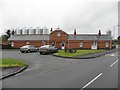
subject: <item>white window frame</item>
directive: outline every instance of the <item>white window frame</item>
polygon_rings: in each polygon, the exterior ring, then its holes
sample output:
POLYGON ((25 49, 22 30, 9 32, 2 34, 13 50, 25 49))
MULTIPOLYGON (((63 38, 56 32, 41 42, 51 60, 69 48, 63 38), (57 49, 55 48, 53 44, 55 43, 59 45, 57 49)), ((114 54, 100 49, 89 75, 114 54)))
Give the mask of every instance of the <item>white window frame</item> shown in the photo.
POLYGON ((31 43, 29 42, 28 40, 26 43, 27 45, 31 43))
POLYGON ((11 45, 13 48, 14 46, 14 42, 12 40, 11 45))
POLYGON ((107 42, 105 42, 105 47, 109 47, 109 43, 107 42))
POLYGON ((57 32, 57 36, 60 37, 61 36, 61 32, 57 32))
POLYGON ((53 41, 51 45, 54 46, 55 46, 55 43, 53 41))
POLYGON ((83 42, 80 42, 80 47, 83 47, 83 42))

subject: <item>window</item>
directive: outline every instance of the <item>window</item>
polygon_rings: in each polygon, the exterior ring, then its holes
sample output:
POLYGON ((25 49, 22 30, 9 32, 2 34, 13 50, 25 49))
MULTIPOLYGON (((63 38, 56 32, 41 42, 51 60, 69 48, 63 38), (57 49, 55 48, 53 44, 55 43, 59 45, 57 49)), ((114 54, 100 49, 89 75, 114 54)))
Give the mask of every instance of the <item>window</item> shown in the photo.
POLYGON ((60 44, 64 47, 65 46, 65 42, 63 42, 60 44))
POLYGON ((97 46, 97 42, 92 42, 92 46, 97 46))
POLYGON ((14 47, 14 42, 11 42, 11 46, 14 47))
POLYGON ((83 42, 80 42, 80 47, 83 47, 83 42))
POLYGON ((31 43, 27 41, 26 44, 30 44, 31 43))
POLYGON ((46 43, 43 39, 42 42, 41 40, 42 44, 46 44, 46 43))
POLYGON ((35 47, 36 46, 31 46, 33 45, 29 46, 29 48, 34 49, 35 47))
POLYGON ((108 47, 109 43, 107 42, 106 41, 105 46, 108 47))
POLYGON ((57 36, 60 37, 61 33, 62 32, 57 32, 57 36))
POLYGON ((55 43, 52 43, 52 46, 55 46, 55 43))

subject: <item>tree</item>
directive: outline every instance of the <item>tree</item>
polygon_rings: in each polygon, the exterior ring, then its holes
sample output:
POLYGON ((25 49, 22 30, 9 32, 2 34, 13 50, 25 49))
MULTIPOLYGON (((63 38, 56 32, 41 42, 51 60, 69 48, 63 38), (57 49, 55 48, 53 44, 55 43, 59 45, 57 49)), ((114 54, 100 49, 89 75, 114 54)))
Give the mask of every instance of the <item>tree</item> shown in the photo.
POLYGON ((9 37, 6 35, 2 35, 1 38, 2 43, 3 42, 7 42, 7 41, 9 37))
POLYGON ((8 37, 8 39, 11 35, 11 31, 9 30, 8 29, 6 33, 8 37))

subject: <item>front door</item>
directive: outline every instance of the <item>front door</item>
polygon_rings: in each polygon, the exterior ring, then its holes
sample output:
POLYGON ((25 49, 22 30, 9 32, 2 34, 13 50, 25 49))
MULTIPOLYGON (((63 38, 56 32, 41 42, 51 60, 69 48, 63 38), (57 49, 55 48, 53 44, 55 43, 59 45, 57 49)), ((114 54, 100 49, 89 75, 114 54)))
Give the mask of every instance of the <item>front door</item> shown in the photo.
POLYGON ((91 49, 97 49, 97 42, 92 42, 91 47, 91 49))
POLYGON ((61 49, 65 49, 65 42, 61 42, 61 49))

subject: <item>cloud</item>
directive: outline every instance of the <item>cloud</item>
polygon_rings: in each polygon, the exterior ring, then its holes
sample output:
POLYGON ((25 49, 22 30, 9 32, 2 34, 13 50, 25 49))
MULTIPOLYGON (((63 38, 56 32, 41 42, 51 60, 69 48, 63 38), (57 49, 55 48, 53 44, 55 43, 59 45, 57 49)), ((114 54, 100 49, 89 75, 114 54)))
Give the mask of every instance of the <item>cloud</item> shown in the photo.
POLYGON ((107 29, 111 28, 115 25, 117 25, 118 17, 118 13, 117 8, 118 10, 117 2, 113 2, 113 0, 107 1, 109 0, 99 0, 99 2, 97 2, 94 0, 84 0, 87 2, 83 2, 80 0, 1 0, 1 4, 2 3, 0 8, 2 11, 2 26, 0 26, 0 27, 4 32, 4 29, 10 28, 25 27, 42 27, 47 26, 45 27, 51 28, 51 27, 55 28, 58 26, 59 26, 64 30, 69 33, 73 33, 73 29, 77 29, 77 33, 97 33, 99 29, 102 29, 102 32, 105 33, 107 29))

